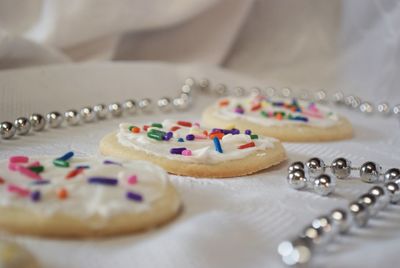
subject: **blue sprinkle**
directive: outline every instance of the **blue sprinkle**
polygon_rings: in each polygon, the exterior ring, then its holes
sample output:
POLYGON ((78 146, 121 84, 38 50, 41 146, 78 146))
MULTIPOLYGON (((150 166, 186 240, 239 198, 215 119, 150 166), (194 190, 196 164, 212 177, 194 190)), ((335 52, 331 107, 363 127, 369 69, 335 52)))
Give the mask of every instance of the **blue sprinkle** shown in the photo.
POLYGON ((78 169, 88 169, 91 167, 88 165, 79 165, 74 168, 78 169))
POLYGON ((73 157, 74 156, 74 152, 73 151, 69 151, 71 152, 68 152, 62 156, 56 159, 59 159, 57 160, 67 161, 73 157))
POLYGON ((178 142, 184 142, 184 139, 182 138, 178 138, 178 142))
POLYGON ((48 180, 35 180, 35 181, 31 183, 34 185, 43 185, 50 184, 50 181, 48 180))
POLYGON ((143 201, 143 199, 142 195, 139 194, 131 191, 128 191, 126 194, 126 198, 134 201, 139 202, 143 201))
POLYGON ((120 164, 120 163, 109 160, 105 160, 104 162, 103 160, 103 164, 107 164, 116 165, 122 166, 122 164, 120 164))
POLYGON ((215 148, 216 151, 220 153, 223 153, 223 151, 219 140, 218 137, 214 137, 213 140, 215 148))

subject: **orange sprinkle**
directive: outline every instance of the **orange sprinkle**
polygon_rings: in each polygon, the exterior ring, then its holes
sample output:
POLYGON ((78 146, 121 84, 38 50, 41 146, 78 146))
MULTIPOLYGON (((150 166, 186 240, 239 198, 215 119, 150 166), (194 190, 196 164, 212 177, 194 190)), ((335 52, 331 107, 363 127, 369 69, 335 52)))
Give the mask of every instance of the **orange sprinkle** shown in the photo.
POLYGON ((172 131, 175 131, 181 128, 178 126, 174 126, 173 127, 172 126, 170 130, 172 131))
POLYGON ((135 133, 139 133, 140 132, 140 128, 136 127, 133 127, 131 130, 131 132, 135 133))
POLYGON ((204 135, 208 136, 208 132, 209 131, 205 130, 203 132, 204 135))
POLYGON ((244 144, 239 146, 238 149, 243 149, 253 147, 255 147, 255 143, 253 142, 249 142, 251 143, 244 144))
POLYGON ((210 133, 209 136, 210 139, 214 139, 214 137, 217 137, 220 141, 224 135, 223 133, 217 132, 212 132, 214 133, 210 133))
POLYGON ((74 177, 83 172, 84 169, 82 168, 76 168, 78 169, 71 170, 65 177, 66 179, 70 179, 74 177))
POLYGON ((259 103, 251 107, 251 111, 255 111, 260 109, 262 107, 261 104, 262 103, 259 103))
POLYGON ((278 120, 282 120, 283 118, 282 114, 278 113, 277 115, 276 113, 276 119, 278 120))
POLYGON ((229 100, 225 99, 224 99, 219 102, 219 106, 224 107, 222 106, 227 106, 229 104, 229 100))
POLYGON ((59 199, 66 199, 68 196, 68 191, 64 188, 62 188, 57 191, 57 195, 59 199))

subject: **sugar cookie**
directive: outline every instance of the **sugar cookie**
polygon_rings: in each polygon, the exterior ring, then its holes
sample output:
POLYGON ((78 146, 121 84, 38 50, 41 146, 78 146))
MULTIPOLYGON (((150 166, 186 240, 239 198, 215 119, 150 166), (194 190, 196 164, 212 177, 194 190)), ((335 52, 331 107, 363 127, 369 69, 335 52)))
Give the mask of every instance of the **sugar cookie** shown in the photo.
POLYGON ((312 141, 325 141, 345 139, 352 137, 352 129, 351 125, 347 119, 335 113, 327 107, 313 102, 308 102, 295 99, 290 100, 278 99, 271 99, 258 95, 241 98, 237 97, 230 97, 219 100, 216 104, 207 108, 203 114, 203 122, 209 127, 233 124, 240 130, 248 129, 252 129, 260 134, 277 138, 282 141, 295 141, 299 142, 312 141))
POLYGON ((209 130, 201 128, 199 124, 186 121, 165 120, 161 123, 156 123, 145 125, 135 125, 127 123, 120 124, 118 131, 110 134, 103 138, 100 144, 100 150, 104 155, 120 157, 126 159, 137 159, 148 160, 161 166, 166 170, 171 173, 196 177, 210 177, 215 178, 240 176, 250 174, 277 164, 286 159, 285 150, 277 139, 257 135, 249 130, 241 133, 238 129, 215 129, 209 130))
POLYGON ((0 241, 0 268, 38 268, 39 264, 30 252, 24 248, 15 243, 7 241, 0 241))
POLYGON ((116 160, 72 157, 74 152, 70 152, 56 159, 49 157, 40 157, 12 156, 9 160, 0 162, 0 228, 11 232, 47 236, 74 237, 113 235, 148 229, 168 221, 178 213, 181 204, 179 196, 173 186, 169 183, 168 175, 163 169, 148 162, 140 161, 132 161, 128 162, 116 160))

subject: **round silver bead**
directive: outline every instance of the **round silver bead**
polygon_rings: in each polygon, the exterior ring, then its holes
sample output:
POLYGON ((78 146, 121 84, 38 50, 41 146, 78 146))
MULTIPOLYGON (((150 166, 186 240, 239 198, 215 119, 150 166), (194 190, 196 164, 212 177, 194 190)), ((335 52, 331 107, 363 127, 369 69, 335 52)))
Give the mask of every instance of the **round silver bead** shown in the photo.
POLYGON ((325 236, 324 237, 323 229, 321 228, 316 228, 311 225, 309 225, 304 228, 300 234, 301 239, 302 238, 305 238, 310 240, 313 246, 325 245, 327 242, 327 240, 325 236))
POLYGON ((361 99, 355 96, 351 95, 349 96, 348 96, 344 99, 344 103, 348 106, 352 108, 357 108, 359 107, 361 103, 361 99))
POLYGON ((223 96, 227 95, 228 92, 227 89, 226 85, 222 84, 217 84, 214 89, 213 91, 219 96, 223 96))
POLYGON ((384 115, 388 115, 390 112, 390 108, 388 104, 389 103, 381 103, 377 105, 377 110, 380 114, 384 115))
POLYGON ((384 173, 384 181, 386 182, 390 181, 394 181, 398 179, 400 179, 400 169, 396 168, 392 168, 388 170, 384 173))
POLYGON ((123 109, 121 104, 116 102, 111 104, 108 107, 109 111, 113 117, 118 117, 122 116, 123 112, 123 109))
POLYGON ((246 92, 244 88, 242 87, 235 87, 233 90, 233 95, 239 97, 245 96, 246 94, 246 92))
POLYGON ((288 98, 292 96, 292 90, 290 88, 284 87, 286 88, 282 88, 281 91, 281 96, 285 98, 288 98))
POLYGON ((313 188, 316 193, 320 195, 325 196, 330 194, 334 191, 335 187, 335 179, 326 174, 322 174, 315 178, 315 179, 313 182, 313 188))
POLYGON ((106 105, 104 104, 98 104, 93 107, 93 111, 95 112, 97 119, 101 120, 107 118, 109 112, 106 105))
POLYGON ((186 84, 184 85, 183 85, 181 89, 181 93, 190 94, 194 93, 193 92, 192 86, 190 86, 186 84))
POLYGON ((84 122, 89 123, 94 121, 96 117, 96 113, 94 111, 91 107, 85 107, 80 110, 80 116, 84 122))
POLYGON ((31 124, 29 120, 27 118, 23 117, 18 117, 14 122, 14 123, 16 130, 17 134, 22 135, 24 135, 28 134, 31 128, 31 124))
POLYGON ((287 177, 287 182, 291 188, 298 190, 301 189, 305 188, 307 185, 307 179, 306 179, 304 171, 299 169, 300 170, 295 170, 289 173, 287 177))
POLYGON ((185 79, 184 84, 189 85, 187 86, 193 87, 195 84, 195 80, 191 77, 189 77, 185 79))
POLYGON ((72 126, 78 125, 80 121, 80 117, 79 113, 76 110, 72 109, 73 110, 69 110, 64 113, 64 116, 67 123, 72 126))
POLYGON ((299 92, 299 99, 304 100, 309 100, 310 98, 310 94, 308 90, 306 89, 301 89, 299 92))
POLYGON ((369 213, 367 209, 364 204, 359 203, 358 201, 355 201, 349 204, 349 209, 353 217, 354 223, 359 227, 363 227, 367 224, 369 217, 369 213))
POLYGON ((378 210, 382 210, 382 209, 386 208, 389 203, 389 195, 388 191, 385 187, 379 186, 378 185, 371 188, 368 193, 369 193, 375 197, 377 201, 377 204, 378 210))
POLYGON ((173 106, 178 110, 185 110, 190 107, 191 97, 189 95, 185 94, 181 94, 180 97, 173 99, 173 106))
POLYGON ((369 215, 372 216, 376 215, 379 210, 378 209, 378 205, 377 200, 375 196, 369 193, 368 193, 361 195, 358 200, 358 202, 364 204, 368 211, 369 211, 369 215))
POLYGON ((337 232, 337 227, 333 225, 333 223, 330 217, 325 215, 318 217, 312 221, 311 226, 317 229, 322 229, 323 237, 325 241, 323 241, 323 243, 327 243, 331 241, 334 237, 334 236, 337 232))
POLYGON ((64 119, 62 115, 59 112, 55 111, 47 114, 46 117, 50 127, 52 128, 56 128, 60 127, 64 119))
POLYGON ((388 190, 390 203, 395 204, 399 202, 400 200, 400 188, 398 184, 394 182, 388 182, 386 183, 385 184, 385 188, 388 190))
POLYGON ((157 101, 157 105, 160 111, 165 112, 170 112, 172 109, 172 105, 171 100, 167 97, 162 97, 157 101))
POLYGON ((346 211, 342 209, 334 209, 333 211, 332 209, 330 216, 332 220, 333 225, 336 225, 338 229, 339 233, 343 234, 347 233, 352 225, 353 221, 351 215, 346 211))
POLYGON ((143 98, 145 99, 141 99, 138 103, 138 106, 141 111, 145 113, 149 113, 153 111, 152 110, 153 108, 151 99, 147 98, 143 98))
POLYGON ((307 172, 311 179, 311 181, 318 176, 324 173, 325 171, 325 167, 326 167, 324 162, 322 159, 315 157, 308 160, 305 165, 306 167, 307 172))
POLYGON ((318 102, 322 102, 326 101, 327 97, 327 93, 323 90, 318 90, 315 94, 314 99, 316 99, 314 100, 318 102))
POLYGON ((368 102, 363 102, 359 107, 360 111, 367 114, 371 114, 373 112, 374 108, 372 104, 368 102))
POLYGON ((380 174, 382 170, 382 168, 379 164, 370 161, 363 164, 360 169, 360 176, 362 181, 369 183, 375 183, 379 182, 380 174))
POLYGON ((46 121, 44 117, 40 114, 32 114, 30 117, 30 121, 32 129, 35 131, 40 131, 44 129, 46 124, 46 121))
POLYGON ((278 251, 284 263, 289 266, 298 266, 307 265, 311 258, 312 257, 313 247, 310 239, 301 237, 281 242, 278 247, 278 251))
POLYGON ((265 95, 268 97, 274 97, 276 95, 276 91, 275 88, 271 87, 267 87, 265 90, 265 95))
POLYGON ((16 129, 14 125, 10 122, 5 121, 0 124, 0 134, 3 139, 10 139, 15 135, 16 131, 16 129))
POLYGON ((208 79, 204 78, 199 81, 199 85, 200 89, 205 90, 203 89, 207 89, 210 85, 210 81, 208 79))
POLYGON ((137 105, 135 100, 130 100, 132 99, 124 101, 123 106, 122 104, 124 112, 130 115, 134 115, 137 111, 137 105))
POLYGON ((344 96, 343 92, 339 91, 337 92, 335 92, 332 97, 333 102, 336 104, 340 104, 344 103, 344 96))
POLYGON ((339 179, 345 179, 349 177, 351 173, 351 162, 348 160, 342 157, 338 158, 336 158, 332 163, 330 168, 331 168, 332 173, 339 179))
POLYGON ((252 87, 251 89, 250 87, 250 95, 253 96, 258 96, 262 94, 262 90, 260 88, 256 87, 252 87))
POLYGON ((303 162, 299 161, 295 161, 297 162, 294 162, 291 164, 290 165, 288 168, 288 172, 291 172, 297 170, 304 170, 305 166, 304 166, 303 162))
POLYGON ((394 115, 400 115, 400 104, 398 104, 394 106, 392 110, 394 115))

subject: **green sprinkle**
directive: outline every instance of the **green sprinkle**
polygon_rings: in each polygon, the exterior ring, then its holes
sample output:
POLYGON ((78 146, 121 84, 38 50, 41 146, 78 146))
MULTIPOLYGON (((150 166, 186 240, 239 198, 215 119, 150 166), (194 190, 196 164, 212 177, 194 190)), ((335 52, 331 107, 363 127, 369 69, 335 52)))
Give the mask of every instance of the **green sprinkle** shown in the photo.
POLYGON ((28 169, 36 173, 40 173, 44 171, 44 167, 42 166, 31 166, 33 167, 29 167, 28 169))
POLYGON ((268 113, 265 111, 261 111, 261 115, 265 117, 269 117, 268 113))
POLYGON ((133 131, 131 130, 137 126, 129 126, 129 131, 133 131))
POLYGON ((164 136, 166 133, 166 132, 155 129, 151 129, 148 133, 156 133, 156 134, 164 136))
POLYGON ((58 159, 54 159, 56 160, 53 160, 53 164, 57 167, 69 167, 69 162, 62 160, 58 159))
POLYGON ((254 139, 258 139, 258 135, 254 134, 253 134, 249 136, 251 137, 249 138, 254 139))
POLYGON ((152 123, 152 125, 150 126, 158 128, 163 128, 162 124, 158 123, 152 123))
POLYGON ((147 136, 150 138, 161 141, 162 140, 163 140, 164 135, 159 133, 150 131, 150 132, 147 133, 147 136))

